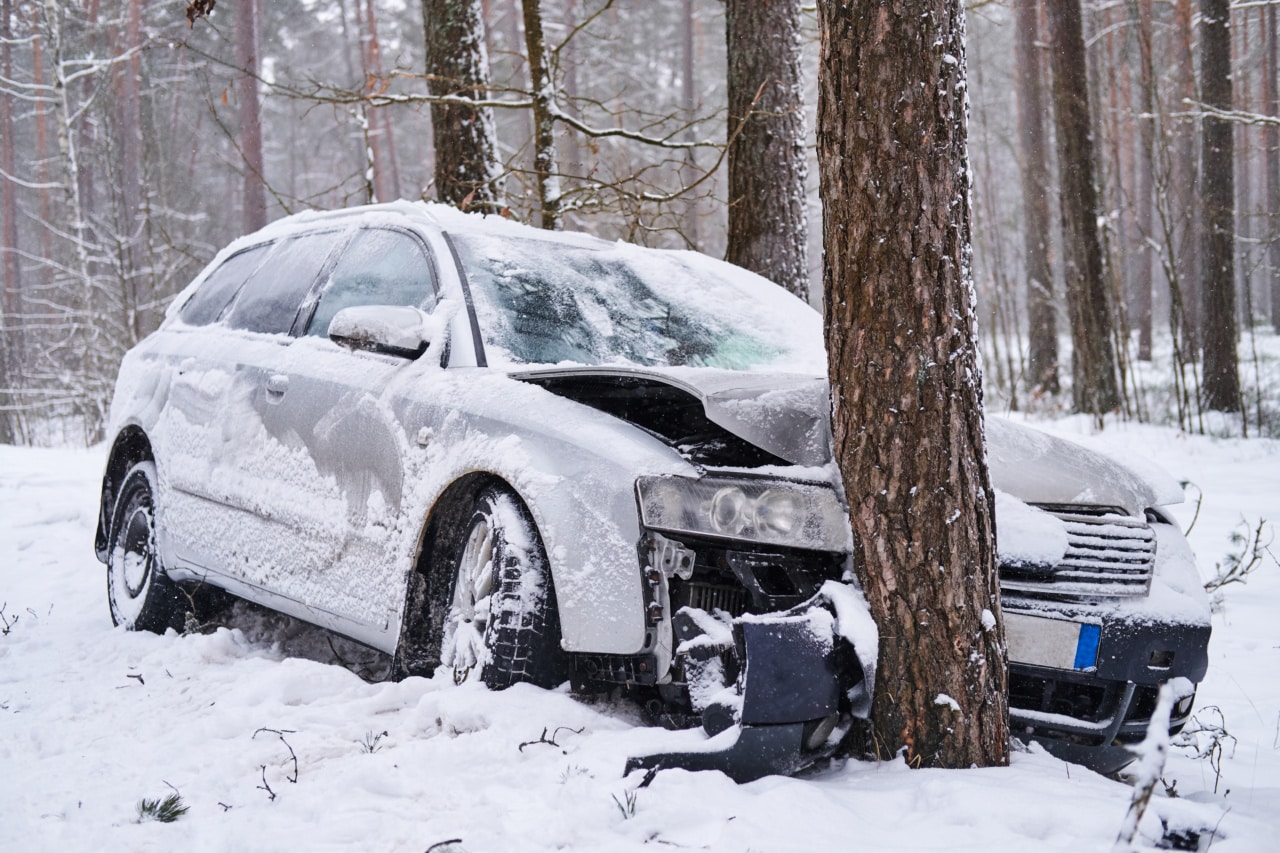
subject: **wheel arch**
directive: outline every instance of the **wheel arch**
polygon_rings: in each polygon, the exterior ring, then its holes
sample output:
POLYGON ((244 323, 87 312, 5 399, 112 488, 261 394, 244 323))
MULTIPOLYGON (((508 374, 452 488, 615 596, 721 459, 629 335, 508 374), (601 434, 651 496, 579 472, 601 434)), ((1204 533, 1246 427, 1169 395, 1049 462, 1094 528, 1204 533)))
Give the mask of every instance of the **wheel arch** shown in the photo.
POLYGON ((103 477, 100 498, 99 514, 95 538, 95 553, 99 561, 106 563, 111 521, 117 495, 129 470, 138 463, 144 461, 156 462, 150 439, 139 425, 129 425, 121 429, 112 445, 103 477))
POLYGON ((474 502, 485 489, 496 486, 507 490, 529 506, 517 489, 502 477, 487 471, 471 471, 460 476, 444 489, 434 502, 422 526, 416 554, 408 577, 400 635, 393 661, 393 677, 400 679, 413 675, 429 675, 439 663, 444 622, 449 603, 451 565, 437 566, 432 563, 442 544, 457 540, 463 528, 470 521, 474 502))

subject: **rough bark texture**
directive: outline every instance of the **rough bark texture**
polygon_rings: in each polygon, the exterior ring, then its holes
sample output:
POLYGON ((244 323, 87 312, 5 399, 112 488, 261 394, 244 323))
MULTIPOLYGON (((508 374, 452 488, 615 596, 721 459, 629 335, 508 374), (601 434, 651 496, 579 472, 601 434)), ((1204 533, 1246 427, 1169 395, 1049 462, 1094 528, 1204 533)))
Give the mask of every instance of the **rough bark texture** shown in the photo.
POLYGON ((1022 228, 1026 269, 1026 296, 1029 326, 1028 385, 1056 395, 1059 390, 1059 361, 1053 280, 1049 254, 1050 223, 1048 156, 1044 120, 1045 111, 1043 66, 1037 45, 1039 38, 1038 0, 1016 0, 1015 58, 1017 99, 1017 124, 1022 156, 1021 186, 1023 210, 1022 228))
POLYGON ((1052 90, 1060 180, 1060 201, 1063 235, 1064 272, 1073 347, 1072 363, 1073 403, 1077 411, 1100 414, 1117 408, 1120 403, 1107 290, 1104 279, 1103 257, 1097 227, 1099 207, 1094 174, 1095 155, 1091 131, 1085 49, 1082 33, 1080 0, 1045 0, 1051 48, 1052 90))
POLYGON ((807 254, 808 227, 804 198, 807 173, 800 54, 800 0, 726 0, 727 84, 730 135, 745 119, 745 124, 730 145, 727 158, 729 197, 726 260, 769 278, 806 301, 809 293, 807 254))
POLYGON ((554 92, 546 46, 543 32, 540 0, 522 0, 524 27, 533 98, 534 140, 534 165, 540 203, 540 227, 549 230, 561 230, 563 226, 561 207, 561 184, 555 144, 554 92))
POLYGON ((243 189, 243 228, 246 233, 262 228, 267 222, 262 134, 257 86, 258 69, 257 52, 257 12, 254 0, 236 0, 236 56, 240 72, 237 82, 237 89, 240 123, 240 147, 244 162, 243 189))
POLYGON ((824 217, 825 326, 833 397, 833 435, 860 552, 856 568, 881 636, 877 688, 873 708, 873 749, 886 758, 903 749, 911 766, 958 767, 1005 764, 1008 759, 1007 670, 994 555, 993 501, 985 459, 981 384, 970 268, 971 219, 966 116, 964 19, 960 0, 835 0, 819 3, 821 41, 818 148, 824 217))
MULTIPOLYGON (((1206 115, 1202 120, 1202 194, 1204 209, 1204 263, 1202 285, 1203 402, 1208 409, 1233 412, 1241 410, 1241 398, 1238 371, 1234 254, 1234 211, 1233 128, 1230 121, 1206 115)), ((1207 106, 1223 110, 1232 109, 1230 10, 1230 0, 1201 0, 1201 39, 1202 99, 1207 106)))
MULTIPOLYGON (((490 109, 450 103, 436 103, 430 107, 435 150, 435 184, 438 201, 463 208, 494 211, 504 207, 493 117, 490 109)), ((475 99, 487 97, 489 83, 484 24, 480 0, 423 0, 428 89, 433 96, 453 95, 475 99)))

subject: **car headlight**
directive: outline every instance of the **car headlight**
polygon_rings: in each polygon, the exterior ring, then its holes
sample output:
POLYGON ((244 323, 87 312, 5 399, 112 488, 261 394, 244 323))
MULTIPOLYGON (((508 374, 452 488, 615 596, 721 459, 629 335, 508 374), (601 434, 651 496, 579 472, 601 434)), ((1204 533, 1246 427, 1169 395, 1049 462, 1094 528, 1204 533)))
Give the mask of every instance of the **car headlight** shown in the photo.
POLYGON ((673 477, 643 477, 636 482, 643 524, 651 529, 749 541, 765 544, 828 551, 850 552, 852 543, 847 514, 831 486, 766 479, 691 478, 673 477))

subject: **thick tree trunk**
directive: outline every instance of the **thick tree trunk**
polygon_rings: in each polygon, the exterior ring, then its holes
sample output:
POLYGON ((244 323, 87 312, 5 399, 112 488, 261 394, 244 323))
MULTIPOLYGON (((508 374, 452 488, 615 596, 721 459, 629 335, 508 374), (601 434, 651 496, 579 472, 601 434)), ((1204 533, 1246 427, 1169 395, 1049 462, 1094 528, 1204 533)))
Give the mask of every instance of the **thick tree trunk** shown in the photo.
POLYGON ((1059 391, 1056 309, 1050 257, 1050 183, 1044 121, 1045 110, 1043 65, 1039 53, 1039 0, 1016 0, 1015 68, 1017 99, 1017 124, 1022 156, 1021 186, 1023 210, 1022 231, 1026 270, 1026 296, 1029 326, 1029 386, 1050 393, 1059 391))
POLYGON ((243 228, 246 233, 262 228, 267 222, 262 131, 257 86, 258 71, 257 50, 257 32, 258 14, 254 0, 236 0, 236 59, 240 72, 237 82, 237 90, 240 124, 240 146, 244 163, 242 202, 243 208, 243 228))
POLYGON ((540 204, 540 227, 549 230, 561 230, 563 226, 561 207, 562 198, 561 181, 555 143, 554 93, 548 54, 543 32, 540 0, 522 0, 523 20, 532 91, 534 130, 534 166, 540 204))
POLYGON ((881 635, 877 690, 873 707, 873 749, 886 758, 904 747, 911 766, 961 767, 1004 764, 1008 761, 1007 672, 994 552, 993 501, 985 460, 981 380, 973 308, 963 13, 960 0, 828 2, 819 3, 821 42, 818 149, 824 216, 825 327, 833 398, 833 435, 860 555, 854 564, 881 635))
POLYGON ((1046 0, 1051 48, 1052 90, 1056 123, 1065 280, 1073 346, 1072 362, 1073 402, 1077 411, 1101 414, 1117 408, 1120 402, 1107 287, 1104 280, 1103 256, 1097 228, 1099 206, 1094 174, 1095 158, 1091 128, 1080 0, 1046 0))
MULTIPOLYGON (((435 150, 435 181, 437 198, 442 202, 463 208, 494 212, 502 209, 501 177, 492 110, 454 103, 436 103, 430 108, 435 150)), ((488 97, 489 73, 485 42, 485 29, 480 0, 423 0, 428 88, 434 96, 453 95, 474 100, 488 97)))
POLYGON ((807 301, 809 291, 807 253, 808 230, 805 203, 806 161, 800 33, 801 15, 800 0, 726 0, 728 121, 731 140, 727 158, 729 203, 726 260, 766 277, 807 301))
MULTIPOLYGON (((1202 284, 1203 314, 1202 342, 1203 352, 1203 402, 1208 409, 1232 412, 1241 411, 1241 401, 1238 369, 1234 255, 1234 216, 1233 127, 1230 121, 1208 115, 1202 118, 1202 167, 1204 219, 1204 264, 1202 284)), ((1201 39, 1202 99, 1208 107, 1224 110, 1232 109, 1230 0, 1201 0, 1201 39)))

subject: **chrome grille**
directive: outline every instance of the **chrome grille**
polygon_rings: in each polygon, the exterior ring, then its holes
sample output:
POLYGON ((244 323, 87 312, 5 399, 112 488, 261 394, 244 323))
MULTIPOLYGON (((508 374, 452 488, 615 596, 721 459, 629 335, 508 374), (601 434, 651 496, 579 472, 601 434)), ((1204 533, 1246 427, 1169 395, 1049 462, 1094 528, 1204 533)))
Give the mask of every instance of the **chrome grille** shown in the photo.
POLYGON ((1147 595, 1155 565, 1156 536, 1145 520, 1134 518, 1118 508, 1081 505, 1036 505, 1064 522, 1069 544, 1060 565, 1037 570, 1002 568, 1001 586, 1003 591, 1050 597, 1126 597, 1147 595))

